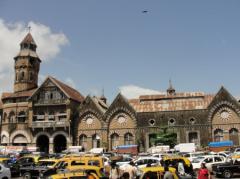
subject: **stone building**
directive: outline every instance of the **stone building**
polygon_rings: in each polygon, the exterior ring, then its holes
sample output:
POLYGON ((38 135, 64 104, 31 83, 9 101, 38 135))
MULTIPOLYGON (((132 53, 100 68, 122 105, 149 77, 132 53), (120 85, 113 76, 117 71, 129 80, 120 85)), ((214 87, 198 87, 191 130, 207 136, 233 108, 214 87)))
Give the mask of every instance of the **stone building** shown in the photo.
POLYGON ((15 61, 15 69, 14 92, 3 93, 1 101, 2 102, 1 139, 1 145, 21 145, 25 146, 27 145, 39 147, 41 151, 59 152, 67 148, 68 145, 72 145, 71 128, 73 119, 77 112, 79 106, 84 98, 79 92, 65 84, 50 76, 38 87, 38 75, 41 61, 36 52, 37 45, 36 44, 30 33, 29 32, 20 45, 20 51, 14 59, 15 61))
POLYGON ((103 147, 109 150, 113 150, 117 146, 122 145, 137 144, 140 151, 145 151, 153 145, 152 141, 162 129, 166 129, 176 133, 178 143, 193 142, 200 146, 205 146, 211 141, 232 140, 235 145, 239 145, 240 115, 240 109, 239 102, 223 87, 215 94, 205 94, 202 92, 176 92, 171 83, 165 94, 153 95, 143 95, 136 99, 127 99, 119 93, 114 100, 109 104, 105 96, 98 97, 94 96, 83 97, 78 91, 58 80, 50 76, 38 87, 38 76, 41 61, 36 52, 37 46, 29 32, 20 45, 20 51, 15 58, 15 69, 14 92, 3 93, 0 103, 1 123, 1 145, 22 145, 37 146, 41 151, 50 152, 59 152, 65 149, 70 145, 81 145, 87 150, 98 147, 103 147))

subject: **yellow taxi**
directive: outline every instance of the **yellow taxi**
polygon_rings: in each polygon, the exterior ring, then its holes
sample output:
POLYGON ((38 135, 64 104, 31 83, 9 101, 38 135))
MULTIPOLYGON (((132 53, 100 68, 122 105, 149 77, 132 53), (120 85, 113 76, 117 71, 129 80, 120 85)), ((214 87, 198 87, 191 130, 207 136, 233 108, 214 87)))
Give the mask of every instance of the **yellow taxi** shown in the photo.
POLYGON ((49 177, 47 178, 50 179, 99 179, 99 177, 94 173, 78 172, 73 172, 69 173, 66 173, 56 174, 49 177))
POLYGON ((68 156, 70 157, 65 157, 58 160, 60 161, 64 161, 69 162, 67 161, 71 162, 74 161, 78 160, 76 161, 81 161, 82 163, 82 165, 87 165, 96 166, 102 168, 104 168, 104 161, 103 157, 95 156, 70 156, 72 157, 68 156))
POLYGON ((168 162, 169 163, 182 161, 183 163, 189 167, 191 166, 191 163, 189 159, 184 157, 178 156, 164 156, 163 159, 164 162, 168 162))
MULTIPOLYGON (((155 179, 163 179, 164 173, 165 172, 164 167, 160 166, 155 166, 157 167, 148 167, 142 168, 140 172, 142 173, 140 177, 140 179, 154 178, 155 179)), ((179 177, 176 172, 176 169, 172 167, 169 167, 169 171, 173 174, 174 179, 179 179, 179 177)))

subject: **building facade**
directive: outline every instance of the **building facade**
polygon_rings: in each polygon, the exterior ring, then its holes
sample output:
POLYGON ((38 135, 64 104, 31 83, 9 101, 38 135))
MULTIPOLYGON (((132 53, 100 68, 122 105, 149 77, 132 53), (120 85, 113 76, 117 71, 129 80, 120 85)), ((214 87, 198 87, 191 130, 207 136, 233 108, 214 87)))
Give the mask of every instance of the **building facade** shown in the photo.
POLYGON ((110 105, 104 95, 100 97, 92 96, 83 97, 77 90, 50 76, 45 79, 45 81, 38 87, 38 75, 40 68, 41 61, 36 52, 37 46, 29 32, 20 45, 20 53, 14 58, 15 62, 14 92, 3 93, 0 104, 0 111, 2 115, 1 126, 1 145, 20 145, 37 146, 41 151, 50 152, 59 152, 65 149, 70 145, 82 145, 86 151, 92 148, 102 147, 108 150, 112 150, 117 146, 122 145, 137 144, 140 151, 146 151, 150 146, 156 145, 152 141, 161 130, 167 130, 176 133, 178 143, 193 142, 199 147, 206 146, 211 141, 233 140, 234 145, 239 145, 240 115, 240 109, 239 102, 223 87, 215 94, 205 94, 201 92, 188 92, 180 93, 175 91, 171 84, 165 94, 153 95, 143 95, 136 99, 127 99, 119 93, 110 105))

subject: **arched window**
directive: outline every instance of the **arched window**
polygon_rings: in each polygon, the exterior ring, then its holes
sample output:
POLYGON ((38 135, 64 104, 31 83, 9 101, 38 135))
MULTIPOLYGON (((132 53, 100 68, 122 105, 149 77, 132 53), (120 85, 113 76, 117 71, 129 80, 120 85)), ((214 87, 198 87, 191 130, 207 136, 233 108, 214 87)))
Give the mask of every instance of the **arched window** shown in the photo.
POLYGON ((8 120, 9 118, 9 123, 12 123, 16 121, 14 121, 15 119, 15 114, 12 110, 9 114, 8 120))
POLYGON ((132 145, 133 143, 133 135, 130 133, 126 133, 124 136, 124 144, 127 145, 132 145))
POLYGON ((85 134, 81 134, 79 138, 79 145, 83 147, 83 150, 86 150, 87 148, 87 136, 85 134))
POLYGON ((119 135, 115 133, 111 135, 111 150, 115 149, 119 144, 119 135))
POLYGON ((26 120, 26 113, 24 111, 20 111, 22 112, 19 112, 18 117, 18 122, 22 123, 20 122, 24 123, 26 120))
POLYGON ((238 129, 234 128, 231 128, 229 131, 229 139, 234 142, 232 143, 235 145, 239 145, 239 133, 238 129))
POLYGON ((100 148, 100 136, 96 134, 95 133, 92 137, 92 148, 100 148))
POLYGON ((216 129, 214 132, 214 141, 219 142, 219 141, 223 141, 223 130, 221 129, 216 129))

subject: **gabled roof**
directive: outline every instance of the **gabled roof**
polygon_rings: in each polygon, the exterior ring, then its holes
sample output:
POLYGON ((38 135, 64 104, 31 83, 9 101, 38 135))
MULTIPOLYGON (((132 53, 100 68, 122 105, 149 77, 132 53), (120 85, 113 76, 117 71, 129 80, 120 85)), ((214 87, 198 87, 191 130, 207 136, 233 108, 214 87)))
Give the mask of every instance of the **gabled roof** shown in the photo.
POLYGON ((20 44, 31 44, 36 45, 36 44, 31 34, 32 33, 28 33, 25 37, 20 44))
POLYGON ((201 92, 187 92, 183 93, 176 93, 173 95, 164 94, 160 95, 147 95, 141 96, 137 99, 130 99, 129 102, 132 107, 137 111, 135 112, 154 112, 169 111, 190 110, 207 109, 208 106, 212 100, 214 96, 214 95, 207 94, 207 95, 201 92))
POLYGON ((91 97, 93 96, 88 95, 84 100, 80 108, 80 111, 86 111, 88 109, 95 109, 97 113, 98 112, 101 116, 102 115, 107 111, 108 107, 104 102, 97 97, 95 96, 91 97))
POLYGON ((215 96, 214 97, 210 104, 209 104, 208 108, 210 108, 220 101, 230 101, 235 104, 235 105, 240 107, 240 105, 236 98, 235 98, 230 94, 226 88, 222 86, 215 96))
POLYGON ((128 100, 120 93, 119 93, 109 107, 105 114, 105 116, 107 116, 113 112, 111 111, 117 110, 115 109, 119 107, 121 108, 123 107, 127 109, 133 114, 135 115, 135 111, 136 112, 133 107, 129 104, 128 100))
POLYGON ((32 96, 42 87, 47 80, 49 80, 55 84, 67 97, 73 100, 78 102, 82 102, 84 100, 84 96, 76 90, 73 88, 58 80, 50 76, 48 76, 39 88, 36 90, 32 96))

